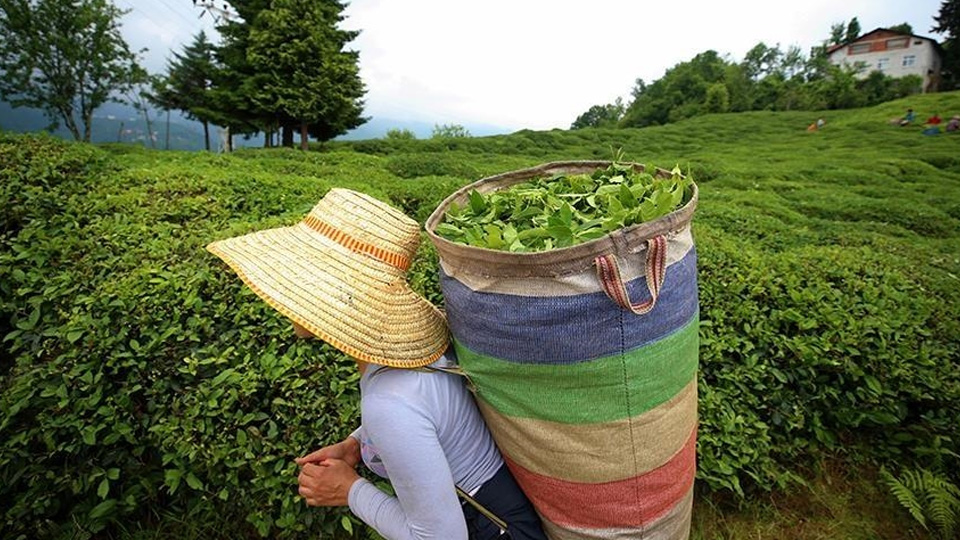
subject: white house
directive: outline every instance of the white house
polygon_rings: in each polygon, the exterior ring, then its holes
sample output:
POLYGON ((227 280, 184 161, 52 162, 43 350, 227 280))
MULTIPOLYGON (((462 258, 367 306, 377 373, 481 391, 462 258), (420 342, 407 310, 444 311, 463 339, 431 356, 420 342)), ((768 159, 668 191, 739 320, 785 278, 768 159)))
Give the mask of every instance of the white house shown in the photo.
POLYGON ((923 79, 923 92, 936 91, 940 80, 941 50, 937 42, 929 38, 878 28, 861 36, 850 42, 834 46, 828 49, 828 59, 835 65, 848 65, 853 66, 862 63, 863 67, 858 76, 864 79, 871 71, 878 71, 895 78, 911 75, 920 75, 923 79))

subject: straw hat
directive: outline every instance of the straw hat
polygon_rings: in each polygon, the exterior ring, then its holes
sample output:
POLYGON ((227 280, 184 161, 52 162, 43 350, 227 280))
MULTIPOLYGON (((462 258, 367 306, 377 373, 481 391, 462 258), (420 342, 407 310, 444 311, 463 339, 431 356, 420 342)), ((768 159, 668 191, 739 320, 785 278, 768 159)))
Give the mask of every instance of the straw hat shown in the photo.
POLYGON ((419 367, 431 363, 442 355, 448 344, 447 328, 442 314, 429 302, 411 290, 405 276, 420 240, 419 224, 394 208, 367 195, 344 189, 331 189, 300 223, 292 226, 261 231, 212 243, 206 248, 225 261, 249 287, 274 308, 315 335, 349 355, 366 362, 401 368, 419 367))

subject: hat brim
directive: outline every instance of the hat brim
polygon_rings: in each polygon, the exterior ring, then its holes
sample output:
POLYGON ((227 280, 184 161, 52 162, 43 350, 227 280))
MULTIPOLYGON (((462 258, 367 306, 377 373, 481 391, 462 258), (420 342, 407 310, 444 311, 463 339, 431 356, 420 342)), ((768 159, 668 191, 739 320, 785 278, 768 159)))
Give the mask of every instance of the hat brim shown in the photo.
POLYGON ((265 230, 212 243, 207 248, 230 266, 250 289, 282 314, 345 353, 362 361, 399 368, 419 367, 432 363, 444 353, 448 343, 448 332, 443 316, 438 309, 410 288, 402 271, 371 256, 354 252, 302 223, 292 226, 265 230))

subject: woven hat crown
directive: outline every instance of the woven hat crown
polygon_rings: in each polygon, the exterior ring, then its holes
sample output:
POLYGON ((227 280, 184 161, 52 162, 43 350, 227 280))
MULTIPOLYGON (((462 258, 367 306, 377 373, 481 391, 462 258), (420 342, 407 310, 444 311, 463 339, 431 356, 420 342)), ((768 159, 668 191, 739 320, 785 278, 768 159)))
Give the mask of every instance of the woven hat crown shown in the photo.
POLYGON ((313 208, 303 221, 308 226, 315 229, 322 228, 326 234, 339 234, 343 243, 353 242, 386 251, 389 259, 399 261, 398 268, 405 270, 414 256, 420 241, 419 224, 391 206, 365 194, 345 189, 334 188, 313 208))
POLYGON ((256 294, 281 313, 314 335, 353 357, 366 362, 401 368, 411 368, 427 365, 441 356, 448 346, 448 332, 442 313, 424 298, 411 289, 404 274, 410 265, 420 240, 420 225, 396 209, 367 195, 344 189, 331 189, 302 221, 292 226, 273 228, 212 242, 207 249, 225 261, 256 294))

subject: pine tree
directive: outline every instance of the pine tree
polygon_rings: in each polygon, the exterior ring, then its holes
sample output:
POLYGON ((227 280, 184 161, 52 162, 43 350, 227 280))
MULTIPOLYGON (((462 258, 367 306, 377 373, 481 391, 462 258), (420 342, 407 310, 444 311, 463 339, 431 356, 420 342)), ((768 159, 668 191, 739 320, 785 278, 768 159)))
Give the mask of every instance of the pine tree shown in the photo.
POLYGON ((247 59, 257 74, 256 85, 252 87, 250 97, 260 110, 272 112, 276 118, 294 121, 299 129, 302 149, 307 150, 308 134, 325 141, 363 123, 365 119, 361 117, 364 86, 359 76, 358 52, 343 50, 360 32, 338 29, 345 5, 336 0, 273 0, 270 9, 259 12, 250 31, 247 59))
POLYGON ((944 82, 944 89, 948 90, 960 86, 960 44, 958 40, 960 36, 960 0, 943 0, 938 15, 934 17, 936 24, 930 31, 945 35, 945 40, 942 45, 944 52, 942 63, 942 74, 944 82))
POLYGON ((214 81, 217 76, 217 67, 214 56, 214 45, 207 40, 206 34, 202 30, 194 39, 192 43, 184 47, 182 53, 174 53, 174 58, 168 61, 167 73, 155 86, 150 100, 153 104, 166 110, 176 109, 184 112, 189 118, 202 122, 204 129, 205 149, 210 151, 209 124, 219 119, 212 89, 214 81))
POLYGON ((230 4, 239 17, 227 19, 216 28, 223 39, 214 52, 220 68, 214 81, 211 96, 211 105, 217 116, 217 123, 228 128, 233 133, 255 133, 261 131, 268 131, 279 124, 280 120, 274 114, 258 105, 253 98, 263 76, 252 67, 247 58, 250 32, 259 14, 270 7, 270 0, 230 0, 230 4))

